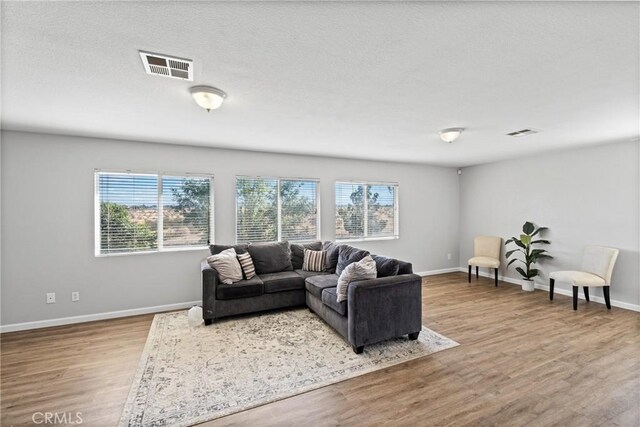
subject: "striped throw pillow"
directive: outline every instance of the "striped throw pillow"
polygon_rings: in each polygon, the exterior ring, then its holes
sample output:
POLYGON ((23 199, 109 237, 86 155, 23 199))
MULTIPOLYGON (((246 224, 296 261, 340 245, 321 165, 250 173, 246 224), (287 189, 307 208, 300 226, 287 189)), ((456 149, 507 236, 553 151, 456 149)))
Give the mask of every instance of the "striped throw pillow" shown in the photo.
POLYGON ((238 260, 241 266, 246 279, 248 280, 256 276, 255 269, 252 259, 249 253, 245 252, 237 255, 238 260))
POLYGON ((305 249, 304 252, 304 257, 302 269, 305 271, 321 272, 324 271, 325 265, 326 255, 326 251, 316 251, 305 249))

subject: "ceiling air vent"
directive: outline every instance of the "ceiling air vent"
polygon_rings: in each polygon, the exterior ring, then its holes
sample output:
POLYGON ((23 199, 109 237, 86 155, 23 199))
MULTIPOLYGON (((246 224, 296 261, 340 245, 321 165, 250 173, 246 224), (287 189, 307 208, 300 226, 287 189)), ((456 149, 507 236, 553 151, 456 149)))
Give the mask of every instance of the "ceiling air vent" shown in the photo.
POLYGON ((156 75, 184 80, 193 81, 193 61, 191 60, 168 56, 166 55, 140 51, 140 55, 147 74, 156 75))
POLYGON ((520 137, 536 133, 540 132, 538 130, 530 129, 522 129, 522 130, 511 132, 506 134, 506 135, 514 137, 520 137))

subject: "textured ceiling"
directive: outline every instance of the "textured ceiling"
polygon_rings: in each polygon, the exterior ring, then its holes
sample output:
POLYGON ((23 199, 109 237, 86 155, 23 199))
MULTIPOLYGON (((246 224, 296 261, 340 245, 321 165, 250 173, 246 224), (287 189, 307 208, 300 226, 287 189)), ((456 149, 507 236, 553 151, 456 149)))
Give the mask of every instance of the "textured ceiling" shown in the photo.
POLYGON ((639 36, 640 4, 636 2, 500 3, 477 2, 379 3, 290 2, 284 3, 90 2, 6 2, 2 2, 2 127, 8 129, 264 151, 417 162, 456 166, 464 166, 554 149, 637 138, 639 131, 639 36), (145 75, 137 50, 145 50, 194 59, 196 79, 193 83, 145 75), (230 94, 222 108, 208 114, 194 103, 187 89, 196 84, 214 85, 230 94), (457 142, 447 145, 436 136, 439 129, 456 126, 468 128, 457 142), (542 130, 537 134, 517 139, 504 134, 529 127, 542 130))

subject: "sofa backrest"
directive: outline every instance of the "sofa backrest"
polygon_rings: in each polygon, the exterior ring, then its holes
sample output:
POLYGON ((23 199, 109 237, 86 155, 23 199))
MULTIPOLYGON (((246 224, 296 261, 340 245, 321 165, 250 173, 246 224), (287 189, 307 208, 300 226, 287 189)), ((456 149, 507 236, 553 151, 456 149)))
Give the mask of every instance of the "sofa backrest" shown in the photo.
POLYGON ((247 250, 251 256, 257 275, 287 271, 292 271, 293 267, 291 261, 291 254, 290 245, 288 241, 281 242, 250 244, 247 250))

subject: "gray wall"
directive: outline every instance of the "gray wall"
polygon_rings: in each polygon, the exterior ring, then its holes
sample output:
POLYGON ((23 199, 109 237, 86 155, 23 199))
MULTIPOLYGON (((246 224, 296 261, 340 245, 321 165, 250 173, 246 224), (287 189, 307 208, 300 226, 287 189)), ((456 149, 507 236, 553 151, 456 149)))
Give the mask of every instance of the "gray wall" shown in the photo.
POLYGON ((334 239, 334 195, 333 184, 335 180, 358 180, 393 181, 399 183, 400 222, 400 239, 354 244, 376 253, 390 255, 413 262, 415 272, 458 267, 458 177, 455 169, 406 164, 348 160, 272 154, 15 132, 3 132, 2 157, 2 324, 8 324, 194 301, 201 298, 199 261, 207 254, 205 250, 94 258, 94 168, 127 169, 148 171, 205 172, 214 174, 215 207, 215 240, 220 243, 233 243, 235 239, 235 175, 260 175, 319 178, 321 195, 321 227, 323 240, 334 239), (45 292, 56 292, 57 304, 45 304, 45 292), (81 292, 81 301, 72 303, 69 295, 76 290, 81 292))
MULTIPOLYGON (((466 260, 472 256, 474 235, 499 235, 505 238, 519 234, 523 223, 528 219, 551 229, 545 236, 553 242, 548 248, 555 258, 540 265, 544 275, 536 280, 548 285, 548 272, 579 268, 582 248, 589 243, 619 248, 621 252, 612 278, 611 299, 631 304, 640 305, 639 262, 639 193, 639 142, 625 142, 574 150, 553 152, 542 155, 465 168, 462 172, 460 188, 461 209, 460 216, 460 265, 466 267, 466 260)), ((510 267, 508 272, 502 267, 500 271, 510 277, 519 279, 519 275, 510 267)), ((557 288, 571 289, 566 285, 556 284, 557 288)), ((592 293, 602 297, 601 290, 597 289, 592 293)))

